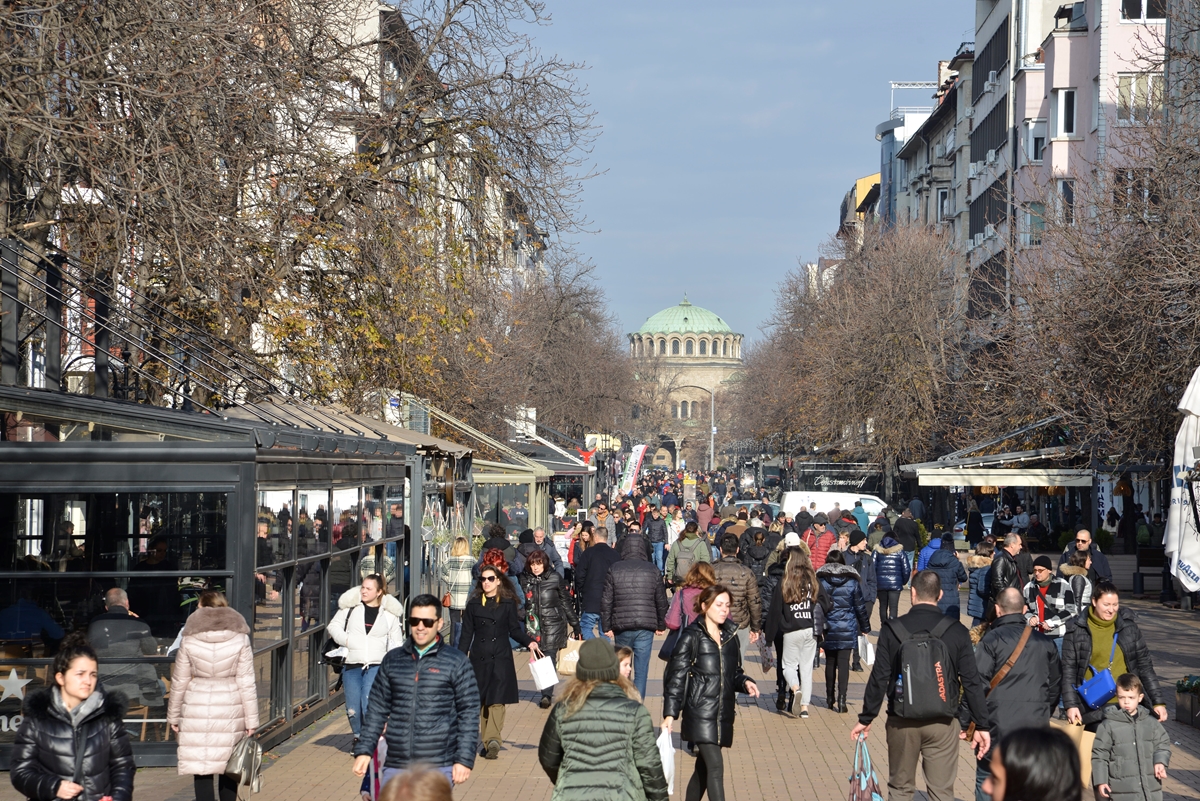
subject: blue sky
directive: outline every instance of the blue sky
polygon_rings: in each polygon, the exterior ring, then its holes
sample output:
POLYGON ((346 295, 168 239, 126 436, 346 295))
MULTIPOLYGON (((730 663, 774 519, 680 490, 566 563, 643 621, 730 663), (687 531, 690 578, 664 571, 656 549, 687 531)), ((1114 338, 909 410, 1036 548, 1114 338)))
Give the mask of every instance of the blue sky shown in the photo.
MULTIPOLYGON (((788 2, 548 0, 553 25, 533 31, 538 47, 589 67, 581 76, 603 132, 594 150, 595 166, 607 172, 585 184, 583 208, 596 232, 578 236, 579 249, 595 262, 598 276, 624 331, 636 330, 649 315, 680 300, 685 290, 692 302, 717 312, 736 330, 754 339, 773 308, 775 286, 800 261, 814 260, 836 225, 839 203, 855 178, 879 171, 879 152, 873 129, 889 115, 889 80, 936 80, 936 60, 951 58, 961 41, 973 38, 974 4, 960 0, 909 2, 794 0, 788 2)), ((933 103, 924 93, 897 94, 897 104, 922 105, 933 103)))

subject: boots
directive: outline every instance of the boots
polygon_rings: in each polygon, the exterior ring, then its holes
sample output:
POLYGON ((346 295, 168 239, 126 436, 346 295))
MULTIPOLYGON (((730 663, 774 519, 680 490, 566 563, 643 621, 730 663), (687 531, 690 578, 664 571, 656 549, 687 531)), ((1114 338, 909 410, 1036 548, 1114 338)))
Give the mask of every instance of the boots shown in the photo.
POLYGON ((841 714, 849 713, 847 702, 846 695, 839 695, 838 703, 837 712, 841 714))
POLYGON ((785 710, 787 714, 792 715, 793 713, 795 698, 795 694, 793 691, 789 690, 787 694, 785 710))

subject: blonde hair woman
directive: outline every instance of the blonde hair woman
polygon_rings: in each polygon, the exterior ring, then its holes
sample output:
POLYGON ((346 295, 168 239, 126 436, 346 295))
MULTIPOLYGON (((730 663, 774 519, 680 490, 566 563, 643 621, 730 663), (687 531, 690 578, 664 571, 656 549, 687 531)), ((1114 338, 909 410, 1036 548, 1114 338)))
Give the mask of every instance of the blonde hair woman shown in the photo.
POLYGON ((650 715, 631 682, 621 675, 617 652, 605 638, 586 640, 581 647, 575 677, 569 680, 558 702, 551 711, 543 730, 538 749, 539 762, 554 785, 553 800, 580 798, 613 801, 644 798, 648 801, 668 801, 667 788, 650 715))
POLYGON ((451 546, 449 558, 440 566, 440 578, 447 585, 450 596, 450 617, 452 625, 451 646, 457 648, 462 626, 462 615, 473 585, 473 576, 472 572, 475 560, 471 553, 470 543, 466 537, 458 536, 451 546))

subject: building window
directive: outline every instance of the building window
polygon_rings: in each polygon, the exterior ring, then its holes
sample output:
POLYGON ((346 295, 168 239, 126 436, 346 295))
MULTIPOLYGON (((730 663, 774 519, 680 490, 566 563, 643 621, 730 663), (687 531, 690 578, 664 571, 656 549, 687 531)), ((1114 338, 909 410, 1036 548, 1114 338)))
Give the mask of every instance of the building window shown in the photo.
POLYGON ((1121 0, 1121 16, 1123 20, 1136 22, 1159 21, 1165 20, 1167 0, 1121 0))
POLYGON ((1032 246, 1040 246, 1045 228, 1045 204, 1040 202, 1031 202, 1028 206, 1026 213, 1026 227, 1025 244, 1032 246))
POLYGON ((703 356, 703 355, 707 355, 707 340, 700 340, 699 345, 699 354, 703 356))
POLYGON ((659 340, 659 355, 666 355, 667 351, 667 345, 665 340, 659 340))
POLYGON ((1067 225, 1072 225, 1074 221, 1075 208, 1074 179, 1058 179, 1058 192, 1061 218, 1063 223, 1067 225))
POLYGON ((1059 137, 1068 137, 1076 135, 1076 89, 1054 89, 1054 103, 1052 109, 1054 116, 1054 136, 1059 137))
POLYGON ((690 416, 689 411, 689 405, 687 401, 680 402, 680 418, 687 418, 690 416))
POLYGON ((940 223, 950 216, 949 201, 950 194, 949 189, 937 189, 937 200, 936 219, 940 223))
POLYGON ((1043 162, 1046 139, 1046 120, 1029 120, 1027 126, 1028 138, 1026 144, 1027 157, 1031 163, 1039 163, 1043 162))
POLYGON ((680 344, 678 340, 673 340, 671 344, 671 355, 680 355, 680 344))
POLYGON ((676 419, 679 418, 679 406, 677 402, 672 402, 671 407, 671 416, 676 419))
POLYGON ((728 356, 728 342, 726 341, 722 343, 722 356, 728 356))
POLYGON ((1140 74, 1119 74, 1118 80, 1117 120, 1125 124, 1144 124, 1151 121, 1162 109, 1161 76, 1154 74, 1142 73, 1140 74))
POLYGON ((1131 219, 1135 216, 1148 220, 1151 215, 1151 207, 1158 204, 1160 200, 1154 186, 1150 169, 1120 169, 1114 173, 1114 200, 1118 206, 1124 206, 1127 212, 1127 219, 1131 219))
POLYGON ((693 341, 689 340, 685 343, 685 355, 693 355, 694 349, 694 345, 693 341))

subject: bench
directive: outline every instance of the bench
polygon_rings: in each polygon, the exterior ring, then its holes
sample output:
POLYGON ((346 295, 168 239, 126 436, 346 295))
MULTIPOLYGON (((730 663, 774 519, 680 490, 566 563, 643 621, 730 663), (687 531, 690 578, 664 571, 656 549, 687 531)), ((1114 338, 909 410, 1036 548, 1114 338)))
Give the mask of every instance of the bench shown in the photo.
POLYGON ((1163 547, 1153 547, 1139 546, 1136 555, 1136 568, 1133 574, 1133 595, 1144 595, 1144 578, 1146 574, 1159 576, 1165 582, 1169 582, 1166 573, 1169 566, 1169 561, 1163 547))

